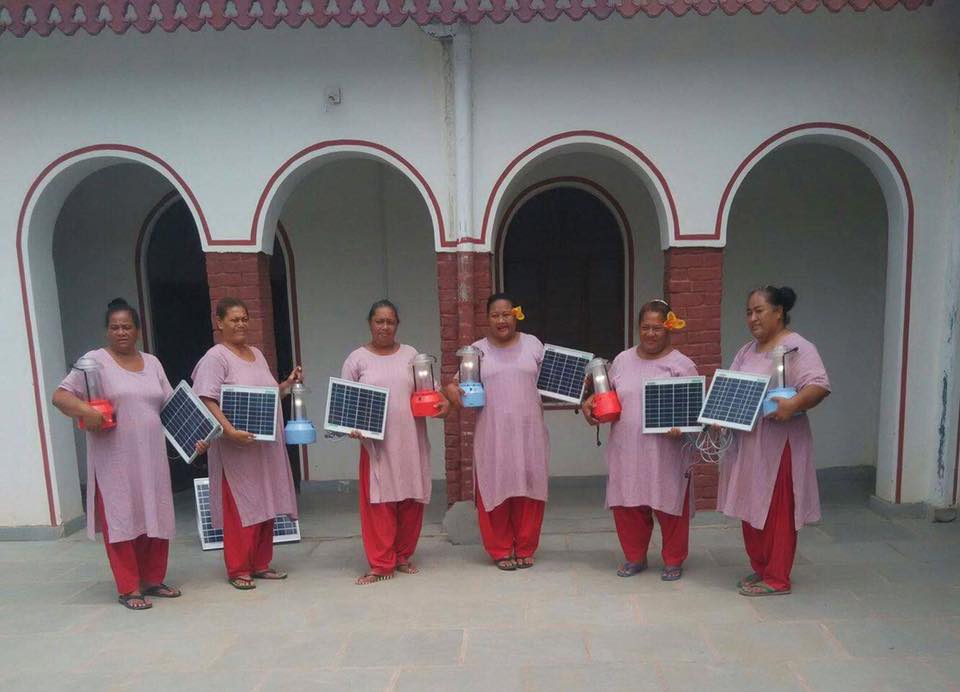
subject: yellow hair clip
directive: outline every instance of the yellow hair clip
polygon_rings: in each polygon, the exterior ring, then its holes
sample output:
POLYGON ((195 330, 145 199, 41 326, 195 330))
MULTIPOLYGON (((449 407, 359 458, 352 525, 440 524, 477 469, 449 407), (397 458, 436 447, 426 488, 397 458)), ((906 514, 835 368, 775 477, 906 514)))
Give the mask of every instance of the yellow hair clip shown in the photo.
POLYGON ((673 311, 669 311, 666 319, 663 324, 666 329, 674 331, 678 331, 684 329, 686 324, 685 320, 680 319, 673 311))
POLYGON ((517 306, 513 307, 511 311, 517 321, 524 321, 525 317, 521 306, 517 305, 517 306))

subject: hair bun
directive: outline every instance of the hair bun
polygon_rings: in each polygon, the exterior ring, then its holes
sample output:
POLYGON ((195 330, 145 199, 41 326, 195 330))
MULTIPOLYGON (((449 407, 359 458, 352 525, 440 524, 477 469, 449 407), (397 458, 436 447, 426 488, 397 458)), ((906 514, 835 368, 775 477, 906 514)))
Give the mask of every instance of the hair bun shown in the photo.
POLYGON ((788 286, 783 286, 777 289, 778 297, 778 301, 783 308, 784 312, 785 313, 789 312, 796 303, 797 297, 795 290, 788 286))
POLYGON ((110 301, 107 306, 108 310, 111 310, 130 307, 128 303, 125 299, 119 297, 110 301))

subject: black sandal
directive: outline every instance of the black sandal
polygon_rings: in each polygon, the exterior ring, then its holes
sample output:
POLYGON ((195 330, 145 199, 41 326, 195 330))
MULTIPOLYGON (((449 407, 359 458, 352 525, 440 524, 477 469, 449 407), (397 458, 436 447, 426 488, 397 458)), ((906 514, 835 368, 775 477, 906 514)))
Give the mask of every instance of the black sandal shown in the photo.
POLYGON ((512 557, 508 557, 493 561, 495 565, 498 569, 504 571, 515 571, 518 567, 517 563, 512 557))
POLYGON ((255 572, 251 575, 254 579, 271 580, 282 580, 287 578, 289 574, 270 568, 260 572, 255 572))
POLYGON ((228 583, 236 589, 241 590, 251 590, 256 588, 256 586, 252 579, 239 577, 228 579, 228 583))
POLYGON ((533 567, 535 563, 533 556, 529 556, 524 558, 516 558, 516 563, 517 569, 527 569, 533 567))
POLYGON ((128 609, 136 611, 145 610, 152 608, 152 603, 146 599, 145 595, 141 594, 122 594, 118 596, 118 602, 128 609), (133 605, 132 601, 140 601, 143 605, 133 605))
POLYGON ((183 593, 178 589, 170 587, 163 583, 162 583, 148 587, 142 591, 145 596, 164 598, 179 598, 183 593))

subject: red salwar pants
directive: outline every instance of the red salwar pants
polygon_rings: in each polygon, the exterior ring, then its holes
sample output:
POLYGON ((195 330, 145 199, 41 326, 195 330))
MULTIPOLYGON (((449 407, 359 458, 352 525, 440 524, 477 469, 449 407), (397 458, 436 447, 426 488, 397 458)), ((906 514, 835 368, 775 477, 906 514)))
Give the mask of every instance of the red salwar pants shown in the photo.
POLYGON ((415 551, 421 532, 425 505, 413 499, 374 503, 370 502, 370 460, 367 450, 361 447, 359 467, 359 505, 362 540, 366 556, 373 575, 391 575, 397 567, 408 563, 415 551))
POLYGON ((273 539, 274 519, 247 526, 242 525, 240 514, 225 475, 222 478, 222 499, 224 558, 229 580, 241 576, 249 577, 253 574, 268 570, 273 556, 273 539))
POLYGON ((143 534, 132 540, 110 543, 106 514, 101 494, 98 487, 95 492, 95 517, 98 517, 108 559, 120 596, 139 591, 144 587, 155 586, 162 583, 167 569, 169 549, 168 539, 153 538, 143 534))
POLYGON ((787 590, 791 588, 790 575, 795 557, 797 542, 797 531, 795 523, 795 506, 792 476, 792 457, 789 441, 783 451, 767 517, 763 529, 759 531, 744 520, 742 527, 745 548, 750 560, 753 571, 769 586, 777 590, 787 590))
POLYGON ((493 560, 498 561, 514 556, 518 558, 527 558, 533 556, 538 546, 545 509, 545 501, 521 496, 508 498, 498 506, 489 511, 485 509, 479 488, 479 483, 475 483, 474 489, 478 516, 478 522, 482 540, 485 549, 493 560))
POLYGON ((626 560, 632 563, 645 563, 654 525, 654 513, 660 526, 662 538, 662 557, 664 566, 680 567, 688 556, 690 515, 689 510, 689 493, 686 494, 681 516, 674 515, 646 506, 637 506, 633 507, 617 506, 611 508, 617 532, 626 560))

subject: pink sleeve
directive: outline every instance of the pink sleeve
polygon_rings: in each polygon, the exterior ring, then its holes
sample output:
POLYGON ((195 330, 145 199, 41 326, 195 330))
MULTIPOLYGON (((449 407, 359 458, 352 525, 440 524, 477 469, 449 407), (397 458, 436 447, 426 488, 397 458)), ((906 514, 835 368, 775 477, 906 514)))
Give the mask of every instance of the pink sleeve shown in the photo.
POLYGON ((832 391, 827 372, 818 351, 812 343, 804 342, 794 358, 792 363, 788 360, 786 365, 788 382, 799 391, 807 386, 814 385, 832 391))
POLYGON ((751 346, 752 342, 748 342, 738 351, 731 364, 729 369, 733 371, 738 371, 741 366, 743 357, 746 352, 751 346))
POLYGON ((533 352, 536 362, 538 366, 542 365, 543 360, 545 352, 545 348, 543 343, 535 337, 531 337, 533 345, 533 352))
POLYGON ((155 373, 162 389, 165 399, 171 395, 173 390, 168 380, 162 365, 158 359, 150 355, 149 357, 155 370, 155 373))
POLYGON ((342 379, 359 382, 360 378, 360 365, 359 360, 355 354, 351 353, 345 361, 342 367, 341 374, 342 379))
POLYGON ((692 360, 685 356, 680 361, 677 365, 674 376, 681 377, 687 377, 696 376, 699 374, 695 364, 692 360))
POLYGON ((219 401, 221 388, 227 377, 227 363, 221 355, 211 350, 199 361, 192 374, 194 392, 199 396, 219 401))
POLYGON ((81 372, 71 367, 70 371, 61 382, 58 387, 82 399, 86 399, 85 383, 81 372))

